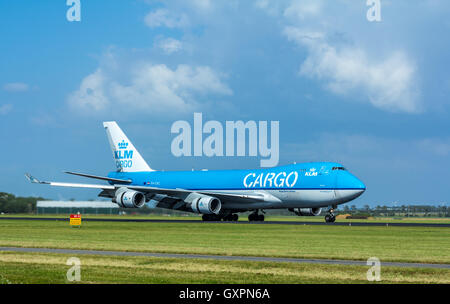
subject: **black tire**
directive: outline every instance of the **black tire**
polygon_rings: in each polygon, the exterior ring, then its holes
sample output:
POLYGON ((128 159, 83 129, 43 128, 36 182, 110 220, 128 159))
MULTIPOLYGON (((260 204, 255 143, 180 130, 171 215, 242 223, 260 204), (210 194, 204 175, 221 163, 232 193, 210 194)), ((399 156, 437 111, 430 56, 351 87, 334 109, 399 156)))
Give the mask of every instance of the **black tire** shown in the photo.
POLYGON ((265 218, 263 214, 259 214, 261 215, 258 215, 258 221, 259 221, 263 222, 265 218))
POLYGON ((203 215, 202 216, 202 220, 205 221, 219 221, 221 220, 220 216, 219 216, 215 214, 205 214, 203 215))
POLYGON ((251 213, 253 214, 249 214, 248 219, 250 222, 255 221, 255 214, 251 213))
POLYGON ((238 214, 233 214, 232 217, 232 221, 238 221, 239 217, 238 214))
POLYGON ((331 214, 327 214, 325 217, 325 221, 328 223, 332 223, 335 222, 336 218, 333 214, 329 215, 331 214))

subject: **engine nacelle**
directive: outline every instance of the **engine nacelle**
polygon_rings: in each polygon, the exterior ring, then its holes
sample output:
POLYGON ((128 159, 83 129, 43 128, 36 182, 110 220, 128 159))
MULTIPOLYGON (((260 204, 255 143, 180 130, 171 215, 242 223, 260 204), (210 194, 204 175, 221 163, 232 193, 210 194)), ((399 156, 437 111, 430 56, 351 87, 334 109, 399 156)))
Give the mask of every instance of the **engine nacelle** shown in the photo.
POLYGON ((192 201, 191 205, 191 209, 196 213, 207 214, 217 214, 220 212, 221 208, 221 201, 217 198, 209 196, 198 196, 200 197, 195 197, 192 201))
POLYGON ((115 197, 111 200, 115 203, 119 205, 119 207, 124 208, 140 208, 144 206, 145 202, 145 196, 143 193, 125 188, 119 188, 116 192, 115 197))
POLYGON ((319 216, 321 213, 322 208, 296 208, 294 209, 290 209, 290 211, 294 212, 296 215, 301 216, 319 216))

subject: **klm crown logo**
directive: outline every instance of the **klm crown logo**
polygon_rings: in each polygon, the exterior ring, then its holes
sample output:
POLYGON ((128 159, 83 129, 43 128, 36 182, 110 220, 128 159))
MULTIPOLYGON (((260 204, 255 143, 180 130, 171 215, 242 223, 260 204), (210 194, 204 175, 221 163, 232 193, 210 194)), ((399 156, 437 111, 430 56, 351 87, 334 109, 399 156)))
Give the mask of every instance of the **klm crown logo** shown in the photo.
POLYGON ((128 143, 126 143, 123 139, 122 142, 118 143, 118 148, 121 149, 127 149, 128 145, 128 143))
POLYGON ((310 168, 310 171, 309 172, 305 172, 305 176, 318 176, 318 171, 317 173, 316 168, 310 168))
POLYGON ((132 159, 133 157, 133 150, 127 150, 129 143, 128 143, 123 140, 117 144, 118 148, 118 150, 114 151, 114 156, 116 160, 132 159))

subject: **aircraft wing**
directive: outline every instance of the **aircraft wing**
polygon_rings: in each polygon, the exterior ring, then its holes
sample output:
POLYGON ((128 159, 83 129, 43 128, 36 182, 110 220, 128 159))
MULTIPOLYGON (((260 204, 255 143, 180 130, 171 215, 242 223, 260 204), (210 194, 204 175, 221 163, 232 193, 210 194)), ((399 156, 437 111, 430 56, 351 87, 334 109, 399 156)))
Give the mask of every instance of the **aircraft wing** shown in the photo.
POLYGON ((27 173, 28 174, 25 174, 26 178, 32 183, 43 184, 45 184, 53 186, 72 187, 79 188, 87 188, 98 189, 109 190, 113 190, 117 187, 111 185, 107 185, 89 184, 72 183, 58 182, 45 181, 41 181, 27 173))
POLYGON ((73 175, 79 176, 96 179, 108 181, 115 182, 130 183, 133 181, 129 180, 118 179, 112 178, 99 176, 82 173, 75 172, 65 171, 65 173, 73 175))
POLYGON ((207 191, 197 191, 182 189, 170 189, 154 187, 141 186, 125 185, 121 184, 111 185, 89 184, 41 181, 29 174, 25 174, 26 177, 30 182, 40 184, 46 184, 52 186, 70 187, 81 188, 101 189, 103 190, 98 196, 112 198, 118 188, 124 187, 144 193, 147 198, 162 202, 170 200, 173 201, 183 201, 190 193, 197 193, 216 197, 226 204, 227 201, 234 202, 240 201, 249 202, 264 201, 264 195, 260 194, 247 194, 207 191))
POLYGON ((171 196, 178 197, 182 199, 186 198, 189 194, 193 193, 197 193, 216 197, 222 201, 228 201, 226 200, 235 201, 239 201, 243 200, 247 201, 264 201, 264 196, 256 194, 242 194, 221 192, 207 191, 203 191, 199 190, 197 191, 181 189, 180 188, 174 189, 170 189, 154 187, 136 186, 130 186, 132 185, 126 187, 128 188, 148 194, 161 194, 171 196))

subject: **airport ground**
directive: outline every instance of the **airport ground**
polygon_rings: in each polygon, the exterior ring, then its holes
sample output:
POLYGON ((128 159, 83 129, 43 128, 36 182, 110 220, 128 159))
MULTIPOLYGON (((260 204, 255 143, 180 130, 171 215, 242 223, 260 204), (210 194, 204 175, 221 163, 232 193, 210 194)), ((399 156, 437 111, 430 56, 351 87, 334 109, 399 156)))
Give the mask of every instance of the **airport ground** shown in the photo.
MULTIPOLYGON (((191 223, 82 222, 82 228, 71 228, 66 221, 1 220, 0 225, 0 246, 101 250, 234 256, 278 257, 293 258, 354 260, 366 261, 370 257, 377 257, 382 262, 396 262, 450 264, 450 229, 435 227, 377 227, 290 225, 245 225, 241 224, 191 223)), ((79 256, 82 262, 82 283, 289 283, 368 283, 365 275, 370 266, 340 265, 255 261, 119 256, 86 255, 79 256)), ((65 275, 68 268, 66 261, 70 254, 17 252, 0 251, 0 282, 25 283, 67 283, 65 275)), ((450 283, 450 269, 382 266, 382 283, 450 283)))
MULTIPOLYGON (((352 223, 358 222, 369 223, 413 223, 446 224, 450 224, 450 217, 370 217, 367 219, 347 219, 343 218, 338 215, 337 222, 352 223)), ((157 214, 127 214, 123 215, 93 214, 82 214, 83 218, 117 219, 141 219, 145 220, 150 219, 161 220, 165 220, 169 219, 174 220, 201 220, 201 216, 196 214, 180 215, 167 214, 163 215, 157 214)), ((265 217, 265 221, 283 221, 294 222, 298 221, 305 222, 324 222, 324 216, 306 216, 300 217, 293 215, 277 215, 267 214, 265 217)), ((33 214, 25 213, 23 214, 1 214, 0 219, 6 217, 19 217, 42 218, 68 218, 68 214, 33 214)), ((248 213, 240 213, 239 222, 246 222, 248 221, 247 217, 248 213)))
MULTIPOLYGON (((200 283, 212 284, 213 283, 266 284, 345 283, 378 283, 366 281, 366 273, 369 267, 360 266, 304 264, 269 262, 206 260, 175 258, 123 257, 113 256, 82 255, 81 260, 81 283, 123 283, 136 284, 145 283, 180 284, 191 283, 195 284, 200 283)), ((65 262, 73 255, 61 254, 45 254, 6 252, 0 252, 0 283, 29 284, 27 283, 48 284, 69 283, 66 278, 66 273, 69 267, 65 262)), ((392 267, 382 267, 381 274, 381 283, 439 283, 450 284, 450 269, 435 269, 392 267)))

